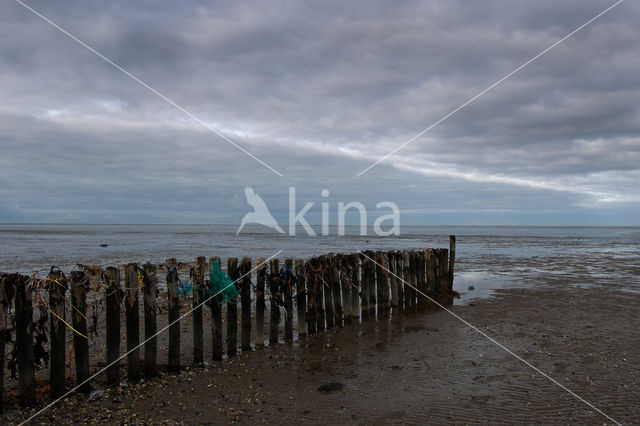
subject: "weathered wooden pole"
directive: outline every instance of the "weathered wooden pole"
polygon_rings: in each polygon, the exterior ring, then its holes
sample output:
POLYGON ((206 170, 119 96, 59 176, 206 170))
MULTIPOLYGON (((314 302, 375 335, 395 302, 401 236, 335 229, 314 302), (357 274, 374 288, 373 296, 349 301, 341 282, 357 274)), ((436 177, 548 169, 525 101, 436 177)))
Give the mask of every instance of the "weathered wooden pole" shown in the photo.
POLYGON ((429 303, 429 301, 424 295, 429 293, 427 279, 427 253, 423 250, 417 250, 415 256, 416 254, 416 276, 417 280, 416 282, 416 286, 420 292, 418 293, 417 298, 417 308, 420 310, 426 309, 429 303))
POLYGON ((391 294, 391 308, 397 308, 399 304, 398 299, 398 289, 399 281, 397 277, 398 273, 396 261, 396 256, 395 251, 391 250, 387 252, 387 259, 389 272, 389 278, 391 294))
POLYGON ((297 311, 297 321, 298 335, 303 336, 307 335, 306 306, 306 283, 304 269, 304 263, 302 259, 296 259, 294 265, 294 272, 296 284, 296 296, 295 296, 297 311))
POLYGON ((339 254, 335 256, 337 276, 340 284, 342 305, 343 317, 344 324, 348 324, 351 323, 354 315, 352 311, 351 298, 352 287, 350 283, 349 264, 347 255, 339 254))
POLYGON ((375 317, 377 308, 376 291, 376 266, 374 262, 375 256, 375 252, 367 250, 365 259, 363 261, 363 273, 366 277, 363 275, 363 285, 367 288, 369 317, 375 317))
POLYGON ((351 297, 351 301, 353 318, 357 321, 360 319, 360 292, 361 288, 360 279, 360 259, 359 255, 354 253, 349 256, 350 264, 349 273, 350 271, 350 283, 352 288, 351 297))
MULTIPOLYGON (((447 248, 439 249, 439 272, 440 278, 436 286, 436 290, 439 296, 445 296, 451 293, 450 291, 450 280, 451 274, 449 270, 449 254, 447 248)), ((443 298, 441 303, 447 303, 445 298, 443 298)))
POLYGON ((335 314, 333 290, 333 285, 332 272, 330 264, 330 259, 331 255, 329 254, 321 256, 322 274, 322 279, 324 294, 324 300, 326 320, 326 329, 329 330, 333 328, 335 324, 335 314))
POLYGON ((203 310, 201 305, 204 300, 204 276, 206 268, 206 259, 202 255, 196 258, 192 276, 193 296, 193 363, 197 365, 202 364, 204 360, 203 351, 203 310))
POLYGON ((412 251, 404 251, 403 256, 403 273, 405 284, 405 310, 410 311, 415 310, 415 296, 416 294, 414 286, 415 286, 415 277, 414 273, 415 261, 412 251))
POLYGON ((315 269, 317 266, 315 257, 306 260, 304 265, 305 271, 306 288, 308 293, 307 304, 307 313, 306 317, 308 334, 315 334, 317 330, 317 323, 316 296, 318 281, 315 269))
MULTIPOLYGON (((119 364, 121 332, 120 323, 120 314, 122 294, 120 287, 120 272, 118 268, 110 266, 106 268, 105 272, 107 281, 106 292, 106 363, 108 367, 106 371, 106 377, 108 385, 118 385, 120 382, 120 364, 119 364)), ((64 357, 62 367, 64 372, 64 357)))
POLYGON ((241 276, 239 284, 240 289, 241 307, 241 348, 243 352, 251 351, 251 271, 251 259, 245 256, 240 263, 240 276, 241 276))
POLYGON ((62 321, 66 321, 65 316, 65 295, 67 288, 67 283, 64 274, 60 271, 52 271, 49 275, 49 307, 51 311, 50 316, 50 334, 51 338, 50 361, 50 376, 51 398, 53 401, 65 393, 65 340, 66 324, 62 321))
POLYGON ((449 262, 449 280, 448 284, 449 286, 449 290, 453 290, 454 272, 455 261, 456 241, 456 235, 450 235, 450 239, 449 262))
POLYGON ((426 287, 428 292, 431 296, 435 294, 439 286, 438 267, 438 251, 431 249, 426 249, 423 253, 424 259, 425 257, 427 283, 426 287))
POLYGON ((128 263, 125 268, 125 293, 126 295, 125 304, 127 343, 127 362, 128 378, 133 380, 138 379, 140 368, 139 331, 139 306, 138 302, 139 286, 137 267, 137 263, 128 263))
POLYGON ((153 377, 157 375, 156 361, 157 355, 157 337, 155 336, 157 332, 156 309, 156 291, 157 287, 156 266, 146 262, 143 268, 144 272, 143 282, 144 282, 143 290, 144 296, 144 317, 145 333, 144 356, 144 372, 146 377, 153 377))
MULTIPOLYGON (((227 306, 227 355, 230 357, 237 355, 237 341, 238 317, 237 313, 238 299, 234 300, 228 301, 227 306)), ((229 258, 227 264, 227 274, 234 283, 233 286, 236 286, 235 282, 239 279, 238 258, 229 258)))
POLYGON ((362 314, 362 318, 365 319, 369 318, 371 313, 370 304, 370 290, 371 268, 371 261, 368 257, 368 254, 362 253, 360 255, 362 263, 362 277, 360 286, 361 290, 360 294, 361 296, 362 314))
POLYGON ((73 334, 77 384, 81 385, 78 390, 84 393, 90 393, 91 389, 90 382, 86 381, 90 378, 89 369, 89 351, 87 335, 86 310, 87 310, 86 295, 87 282, 83 271, 72 271, 70 275, 71 285, 71 302, 73 306, 72 312, 72 324, 77 333, 73 334))
POLYGON ((257 275, 256 282, 256 335, 256 347, 264 346, 264 323, 265 301, 265 286, 267 278, 267 265, 265 257, 259 257, 257 260, 258 265, 256 271, 257 275))
POLYGON ((166 273, 167 294, 169 330, 168 371, 180 371, 180 320, 179 322, 180 312, 179 296, 176 291, 180 284, 176 259, 172 258, 165 260, 166 273))
POLYGON ((15 287, 15 310, 16 332, 16 350, 19 355, 17 360, 19 380, 20 404, 24 406, 31 406, 35 401, 35 368, 34 359, 33 336, 34 327, 33 320, 32 293, 27 289, 28 277, 18 274, 14 274, 8 277, 15 287))
POLYGON ((322 256, 316 258, 316 268, 314 269, 315 273, 316 285, 314 296, 315 296, 315 300, 314 304, 316 313, 316 331, 319 332, 324 331, 326 328, 325 294, 324 271, 324 264, 322 256))
POLYGON ((8 284, 8 280, 6 274, 0 274, 0 415, 3 411, 4 381, 5 353, 5 335, 7 327, 7 314, 8 308, 11 303, 10 301, 12 292, 12 289, 6 287, 8 284))
POLYGON ((330 284, 332 294, 334 309, 334 325, 341 327, 345 324, 343 322, 344 310, 342 300, 342 296, 341 285, 338 266, 338 259, 333 255, 329 254, 327 258, 328 262, 330 284))
POLYGON ((398 297, 398 304, 400 312, 404 311, 405 292, 404 279, 403 273, 404 273, 403 259, 404 257, 401 251, 394 251, 395 265, 394 269, 396 274, 398 297))
POLYGON ((388 270, 388 264, 386 254, 380 251, 376 251, 375 254, 376 286, 377 290, 378 316, 385 316, 389 314, 389 293, 388 270))
MULTIPOLYGON (((222 303, 221 305, 222 296, 220 295, 214 297, 208 302, 211 309, 211 319, 212 341, 212 361, 219 361, 223 359, 223 345, 222 322, 222 303)), ((210 263, 214 268, 214 263, 220 269, 221 262, 220 258, 216 256, 210 257, 210 263)))
POLYGON ((270 292, 270 322, 269 341, 270 345, 278 343, 278 338, 280 315, 279 300, 281 297, 280 286, 281 288, 279 269, 279 260, 274 258, 270 260, 269 288, 270 292))
POLYGON ((293 341, 293 296, 294 286, 296 286, 295 280, 295 276, 293 273, 293 259, 285 259, 285 274, 283 278, 282 276, 284 289, 285 324, 284 327, 286 341, 293 341))

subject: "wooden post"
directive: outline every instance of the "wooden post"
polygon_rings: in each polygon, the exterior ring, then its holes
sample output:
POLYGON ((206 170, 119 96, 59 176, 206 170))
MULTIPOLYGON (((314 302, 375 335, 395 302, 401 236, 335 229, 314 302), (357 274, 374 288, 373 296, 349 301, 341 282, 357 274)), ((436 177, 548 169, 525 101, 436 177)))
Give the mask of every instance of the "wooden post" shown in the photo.
POLYGON ((453 289, 454 273, 455 260, 456 242, 456 235, 450 235, 450 240, 449 263, 449 283, 448 281, 449 288, 447 289, 451 290, 453 289))
POLYGON ((204 275, 206 268, 206 259, 202 256, 196 257, 196 259, 192 277, 193 295, 193 363, 197 365, 202 364, 204 360, 203 351, 203 310, 201 305, 204 299, 204 275))
POLYGON ((78 333, 73 334, 76 371, 76 376, 78 385, 82 384, 78 390, 84 393, 90 393, 91 389, 90 382, 86 381, 90 378, 89 369, 89 349, 87 335, 86 312, 87 308, 86 299, 86 293, 87 283, 85 279, 85 275, 83 271, 72 271, 70 275, 71 281, 71 302, 74 308, 72 310, 72 324, 74 328, 78 333))
POLYGON ((66 321, 65 316, 65 295, 67 288, 66 278, 62 272, 51 272, 49 276, 50 281, 49 286, 49 308, 51 309, 50 318, 50 334, 51 338, 50 361, 50 375, 51 399, 54 400, 63 395, 65 391, 65 338, 66 326, 62 320, 66 321))
POLYGON ((293 259, 285 259, 285 274, 283 278, 284 292, 285 322, 284 328, 285 332, 285 341, 293 341, 293 287, 296 286, 295 279, 293 272, 293 259))
POLYGON ((405 284, 405 310, 410 311, 415 309, 415 290, 413 286, 415 285, 414 281, 415 281, 413 272, 415 260, 414 259, 413 252, 409 251, 403 251, 403 273, 405 284))
POLYGON ((362 263, 362 269, 361 292, 362 318, 365 319, 370 317, 371 310, 370 307, 370 292, 371 266, 371 262, 369 258, 364 253, 360 255, 362 263))
POLYGON ((394 251, 395 265, 394 269, 397 276, 398 305, 401 312, 404 311, 405 291, 403 271, 404 271, 403 260, 403 253, 400 251, 394 251))
POLYGON ((348 324, 351 323, 355 314, 352 310, 351 297, 353 288, 350 281, 350 273, 349 268, 348 255, 338 254, 336 257, 337 276, 340 283, 343 315, 344 324, 348 324))
POLYGON ((398 293, 399 279, 397 278, 398 272, 396 261, 396 253, 392 250, 387 252, 387 256, 388 268, 390 272, 389 274, 389 278, 391 293, 391 304, 392 308, 397 308, 399 303, 398 302, 398 293))
POLYGON ((351 300, 352 308, 352 312, 356 320, 360 320, 360 292, 361 288, 360 279, 360 258, 358 254, 350 254, 350 283, 352 287, 351 300))
MULTIPOLYGON (((223 359, 223 349, 222 326, 222 306, 221 302, 222 298, 221 296, 215 296, 208 302, 211 309, 212 348, 212 361, 219 361, 223 359)), ((210 264, 217 263, 218 268, 220 268, 221 262, 220 257, 214 256, 210 258, 210 264)))
POLYGON ((7 322, 6 321, 8 308, 10 304, 11 294, 12 290, 7 287, 9 282, 5 274, 0 274, 0 415, 3 411, 4 381, 5 353, 5 334, 7 326, 7 322))
POLYGON ((247 351, 251 351, 251 271, 251 258, 245 257, 241 260, 240 271, 241 278, 239 284, 240 288, 241 308, 241 348, 243 352, 247 351))
POLYGON ((315 334, 317 330, 317 317, 316 302, 317 298, 316 296, 318 283, 317 274, 314 269, 317 267, 316 258, 306 259, 304 266, 305 268, 305 276, 308 295, 307 302, 307 315, 305 319, 307 320, 307 328, 308 334, 315 334))
POLYGON ((137 267, 137 263, 131 263, 126 265, 125 270, 125 287, 126 293, 125 307, 127 338, 127 360, 128 378, 134 380, 138 379, 140 370, 139 330, 139 306, 138 301, 139 287, 137 267))
POLYGON ((389 294, 388 271, 387 273, 388 263, 386 259, 386 255, 380 251, 375 251, 376 279, 377 297, 378 307, 377 305, 378 312, 378 316, 384 316, 389 314, 389 294))
POLYGON ((278 259, 271 259, 270 262, 269 287, 270 295, 270 322, 269 341, 270 345, 278 343, 278 336, 280 316, 280 311, 278 303, 281 296, 280 289, 279 262, 278 259))
POLYGON ((427 283, 426 287, 427 291, 431 296, 435 294, 439 286, 438 267, 439 262, 438 257, 439 252, 432 249, 427 249, 422 252, 425 260, 426 268, 426 273, 427 283))
POLYGON ((333 328, 335 324, 335 311, 334 307, 333 284, 332 273, 330 263, 331 254, 321 256, 322 272, 322 281, 324 294, 324 298, 326 321, 326 329, 329 330, 333 328))
MULTIPOLYGON (((106 296, 106 363, 108 367, 111 363, 115 363, 106 369, 106 377, 108 385, 118 385, 120 382, 120 366, 119 362, 121 333, 120 324, 121 295, 120 282, 120 272, 118 268, 114 267, 107 267, 105 272, 107 281, 106 296)), ((64 357, 62 367, 64 372, 64 357)))
POLYGON ((256 295, 256 347, 264 346, 264 322, 265 300, 264 296, 265 294, 265 286, 267 274, 267 269, 266 259, 260 256, 257 260, 258 266, 257 264, 256 295))
MULTIPOLYGON (((237 307, 238 299, 227 302, 227 355, 230 357, 237 355, 237 334, 238 322, 237 307)), ((238 263, 238 258, 229 258, 227 264, 227 274, 234 283, 239 279, 238 263)))
MULTIPOLYGON (((436 290, 440 296, 442 296, 450 293, 450 286, 449 281, 451 275, 449 269, 449 254, 447 248, 439 249, 438 258, 439 256, 439 272, 440 278, 436 285, 436 290)), ((443 302, 447 302, 443 298, 443 302)))
POLYGON ((325 285, 323 281, 324 279, 324 264, 321 256, 316 258, 315 278, 316 282, 315 293, 314 292, 315 299, 314 303, 316 315, 315 314, 316 322, 316 326, 315 330, 318 332, 324 331, 326 328, 325 321, 326 317, 325 306, 325 285))
POLYGON ((157 375, 156 363, 157 353, 157 338, 155 335, 157 332, 156 309, 156 291, 157 287, 156 266, 149 263, 144 264, 144 284, 143 288, 144 298, 145 339, 144 350, 144 371, 146 377, 153 377, 157 375))
POLYGON ((419 250, 415 252, 416 260, 416 286, 420 292, 417 295, 417 306, 418 310, 422 310, 426 308, 429 304, 429 300, 423 294, 429 294, 428 287, 426 272, 428 270, 427 265, 426 252, 423 250, 419 250))
POLYGON ((176 288, 180 285, 176 259, 172 258, 165 260, 166 273, 167 293, 169 332, 168 365, 168 371, 180 371, 180 322, 179 320, 180 312, 179 296, 176 292, 176 288))
POLYGON ((14 274, 9 277, 15 287, 15 294, 16 350, 19 355, 17 358, 18 366, 20 401, 21 405, 26 406, 32 405, 35 401, 35 368, 34 359, 33 336, 34 327, 33 320, 32 294, 26 286, 30 278, 18 274, 14 274))
POLYGON ((303 336, 307 335, 306 306, 306 283, 304 271, 304 263, 302 259, 296 259, 294 266, 294 272, 296 280, 296 295, 295 297, 297 309, 297 321, 298 335, 303 336))
POLYGON ((334 322, 336 326, 342 327, 343 325, 344 308, 343 307, 341 285, 339 276, 338 259, 333 255, 330 254, 327 256, 329 272, 329 284, 331 288, 333 299, 335 321, 334 322))
POLYGON ((373 259, 375 259, 375 253, 371 251, 365 252, 366 256, 363 260, 363 277, 362 284, 366 289, 368 296, 368 300, 367 304, 369 317, 376 317, 376 306, 377 302, 376 297, 376 278, 375 274, 376 270, 376 266, 373 259))

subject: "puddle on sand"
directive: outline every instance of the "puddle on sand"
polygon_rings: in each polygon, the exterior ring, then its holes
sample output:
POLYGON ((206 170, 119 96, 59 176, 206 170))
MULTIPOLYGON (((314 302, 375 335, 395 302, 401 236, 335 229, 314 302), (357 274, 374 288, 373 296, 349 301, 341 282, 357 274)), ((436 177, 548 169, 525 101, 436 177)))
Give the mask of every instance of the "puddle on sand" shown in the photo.
POLYGON ((496 290, 516 287, 525 285, 523 283, 516 281, 510 276, 494 274, 486 271, 469 271, 457 273, 455 276, 453 289, 462 295, 459 299, 454 299, 454 305, 466 305, 472 300, 490 297, 496 290))

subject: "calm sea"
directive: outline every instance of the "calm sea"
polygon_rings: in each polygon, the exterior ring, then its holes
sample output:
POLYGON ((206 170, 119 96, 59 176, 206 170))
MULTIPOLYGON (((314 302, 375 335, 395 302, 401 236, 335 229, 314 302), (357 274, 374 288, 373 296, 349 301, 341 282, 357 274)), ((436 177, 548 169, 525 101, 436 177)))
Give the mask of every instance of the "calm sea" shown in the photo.
POLYGON ((104 225, 0 224, 0 271, 29 273, 38 270, 45 276, 52 264, 69 271, 75 264, 121 265, 130 262, 162 262, 171 256, 183 261, 192 261, 198 256, 243 257, 268 257, 281 250, 280 259, 302 257, 331 252, 353 252, 359 249, 395 249, 425 247, 449 247, 449 235, 457 236, 456 276, 455 287, 467 297, 482 297, 493 289, 515 285, 535 285, 539 282, 585 287, 603 285, 619 287, 623 291, 640 292, 640 227, 493 227, 471 226, 406 226, 401 228, 401 235, 393 237, 359 236, 359 226, 347 227, 347 236, 337 236, 337 228, 331 228, 331 236, 310 237, 301 228, 295 237, 275 233, 263 227, 247 227, 236 237, 236 226, 224 225, 104 225))

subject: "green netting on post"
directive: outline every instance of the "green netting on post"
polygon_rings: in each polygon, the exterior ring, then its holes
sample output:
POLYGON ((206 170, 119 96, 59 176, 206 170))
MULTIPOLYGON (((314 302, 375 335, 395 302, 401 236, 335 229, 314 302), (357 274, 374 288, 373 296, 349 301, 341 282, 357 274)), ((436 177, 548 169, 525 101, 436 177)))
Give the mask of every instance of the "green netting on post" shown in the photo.
POLYGON ((210 286, 208 291, 210 295, 220 292, 215 298, 220 302, 237 303, 238 291, 233 281, 230 277, 220 270, 219 262, 215 261, 211 261, 210 286))

